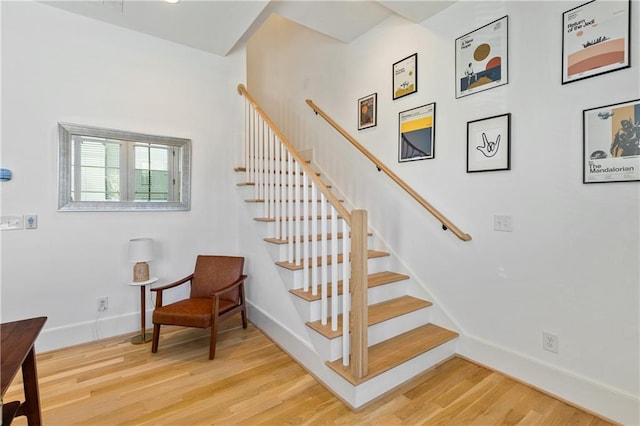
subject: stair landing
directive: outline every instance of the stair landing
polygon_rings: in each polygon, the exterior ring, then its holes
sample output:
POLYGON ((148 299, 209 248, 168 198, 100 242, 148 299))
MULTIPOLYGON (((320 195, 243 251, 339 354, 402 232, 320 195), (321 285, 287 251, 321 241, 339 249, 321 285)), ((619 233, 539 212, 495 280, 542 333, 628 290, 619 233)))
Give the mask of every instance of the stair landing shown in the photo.
POLYGON ((427 324, 370 347, 368 354, 368 374, 362 378, 353 377, 349 367, 342 366, 342 359, 326 363, 326 365, 353 385, 359 385, 416 357, 452 340, 458 337, 457 333, 432 324, 427 324))

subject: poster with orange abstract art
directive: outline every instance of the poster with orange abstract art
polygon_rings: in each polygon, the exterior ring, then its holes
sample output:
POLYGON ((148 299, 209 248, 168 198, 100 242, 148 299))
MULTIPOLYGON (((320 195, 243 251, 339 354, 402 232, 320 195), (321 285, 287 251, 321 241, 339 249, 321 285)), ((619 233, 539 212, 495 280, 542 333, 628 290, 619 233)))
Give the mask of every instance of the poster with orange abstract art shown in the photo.
POLYGON ((500 86, 508 83, 508 15, 460 37, 455 41, 456 57, 456 99, 461 97, 500 86))
POLYGON ((562 83, 564 84, 629 67, 630 27, 630 0, 618 1, 608 1, 594 0, 563 13, 563 68, 562 83))

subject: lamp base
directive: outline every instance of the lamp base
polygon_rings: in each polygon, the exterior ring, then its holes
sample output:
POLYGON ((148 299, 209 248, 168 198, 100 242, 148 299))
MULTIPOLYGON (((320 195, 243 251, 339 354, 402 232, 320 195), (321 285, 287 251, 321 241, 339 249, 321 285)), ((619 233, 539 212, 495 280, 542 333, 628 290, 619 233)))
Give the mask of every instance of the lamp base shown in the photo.
POLYGON ((152 333, 145 333, 144 335, 140 334, 135 336, 131 338, 130 342, 133 344, 141 344, 149 342, 152 340, 152 333))
POLYGON ((139 262, 134 265, 133 272, 133 282, 143 282, 149 280, 149 267, 148 263, 144 262, 139 262))

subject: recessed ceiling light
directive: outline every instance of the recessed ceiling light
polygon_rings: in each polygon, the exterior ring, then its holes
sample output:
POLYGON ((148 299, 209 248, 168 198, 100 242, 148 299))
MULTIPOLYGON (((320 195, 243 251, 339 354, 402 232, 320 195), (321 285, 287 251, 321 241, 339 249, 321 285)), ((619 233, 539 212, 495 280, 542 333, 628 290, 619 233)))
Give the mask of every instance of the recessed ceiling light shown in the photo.
POLYGON ((173 4, 179 3, 181 1, 179 0, 164 0, 167 2, 173 4))

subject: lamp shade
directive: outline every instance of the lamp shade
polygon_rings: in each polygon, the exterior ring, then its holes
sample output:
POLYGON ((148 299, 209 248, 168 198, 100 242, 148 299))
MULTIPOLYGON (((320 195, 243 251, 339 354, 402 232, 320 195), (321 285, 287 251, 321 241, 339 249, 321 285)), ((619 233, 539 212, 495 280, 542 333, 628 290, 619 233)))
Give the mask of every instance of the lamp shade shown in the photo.
POLYGON ((148 238, 137 238, 129 240, 128 258, 129 262, 135 263, 140 262, 146 262, 152 260, 153 256, 153 243, 152 239, 148 238))

